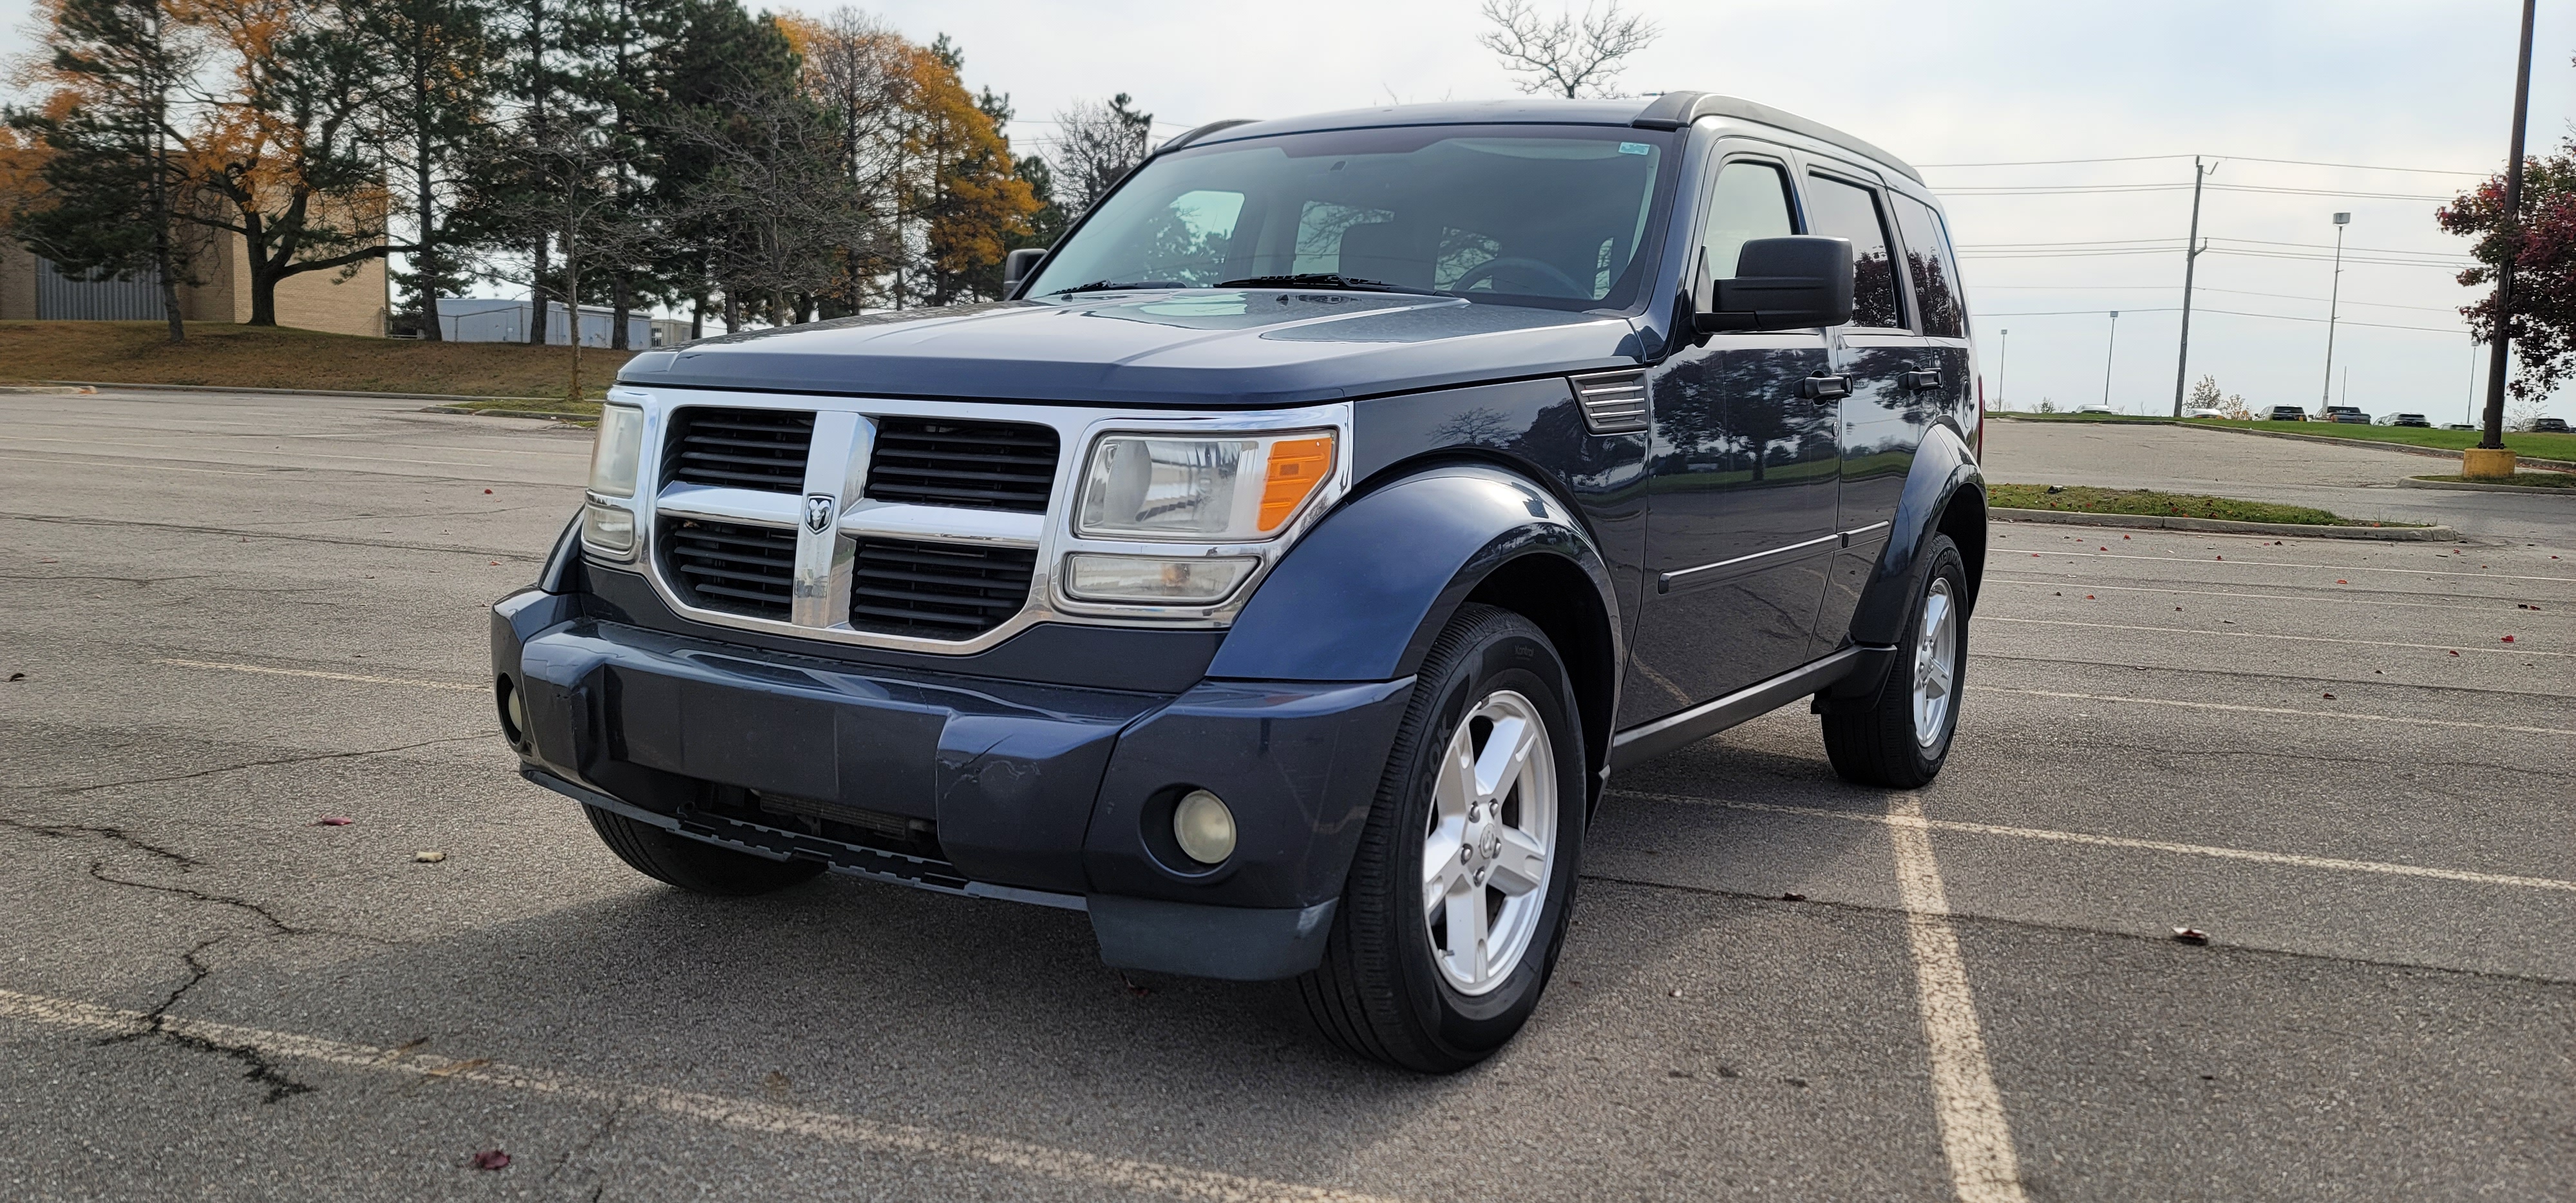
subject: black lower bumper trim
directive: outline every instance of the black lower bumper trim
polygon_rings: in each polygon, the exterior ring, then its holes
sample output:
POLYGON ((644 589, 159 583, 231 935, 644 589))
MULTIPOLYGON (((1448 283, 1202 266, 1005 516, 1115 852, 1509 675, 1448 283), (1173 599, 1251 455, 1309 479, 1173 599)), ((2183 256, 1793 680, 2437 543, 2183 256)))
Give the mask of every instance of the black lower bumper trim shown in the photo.
POLYGON ((1294 977, 1314 969, 1321 959, 1338 898, 1303 908, 1244 908, 1098 895, 1089 898, 1089 913, 1104 961, 1110 966, 1217 979, 1256 981, 1294 977))
POLYGON ((822 839, 700 812, 685 819, 641 808, 524 763, 520 774, 529 781, 593 807, 712 844, 780 861, 800 856, 821 861, 833 871, 945 893, 1083 910, 1087 907, 1083 896, 994 885, 967 880, 945 862, 822 839))

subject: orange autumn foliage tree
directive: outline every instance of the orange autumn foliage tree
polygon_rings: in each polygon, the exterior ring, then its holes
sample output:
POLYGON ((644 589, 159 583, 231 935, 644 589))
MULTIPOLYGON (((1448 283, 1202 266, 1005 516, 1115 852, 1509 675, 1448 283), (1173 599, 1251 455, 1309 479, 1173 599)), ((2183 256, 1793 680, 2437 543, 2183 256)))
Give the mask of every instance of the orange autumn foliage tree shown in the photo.
POLYGON ((930 48, 916 48, 908 65, 912 96, 906 149, 916 169, 907 195, 909 216, 921 226, 919 289, 933 305, 951 304, 971 289, 971 279, 1002 260, 1010 236, 1024 232, 1040 205, 1028 182, 1015 173, 1010 150, 993 117, 959 80, 959 55, 942 39, 930 48))

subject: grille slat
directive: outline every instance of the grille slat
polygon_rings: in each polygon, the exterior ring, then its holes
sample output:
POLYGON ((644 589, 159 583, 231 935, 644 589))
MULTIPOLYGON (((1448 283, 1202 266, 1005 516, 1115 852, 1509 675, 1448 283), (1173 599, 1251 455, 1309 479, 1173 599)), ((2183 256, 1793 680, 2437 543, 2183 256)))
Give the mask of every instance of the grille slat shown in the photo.
POLYGON ((859 540, 853 564, 850 622, 854 628, 884 633, 943 639, 965 638, 993 628, 1020 612, 1027 602, 1036 563, 1035 549, 985 547, 884 539, 859 540))
POLYGON ((806 411, 721 409, 690 406, 675 411, 666 445, 662 481, 801 493, 816 415, 806 411))
POLYGON ((797 534, 795 530, 706 520, 665 518, 658 541, 670 579, 692 606, 782 622, 791 617, 797 534))
POLYGON ((873 500, 1042 513, 1048 505, 1059 451, 1058 435, 1052 428, 1025 424, 891 417, 880 419, 865 492, 873 500))

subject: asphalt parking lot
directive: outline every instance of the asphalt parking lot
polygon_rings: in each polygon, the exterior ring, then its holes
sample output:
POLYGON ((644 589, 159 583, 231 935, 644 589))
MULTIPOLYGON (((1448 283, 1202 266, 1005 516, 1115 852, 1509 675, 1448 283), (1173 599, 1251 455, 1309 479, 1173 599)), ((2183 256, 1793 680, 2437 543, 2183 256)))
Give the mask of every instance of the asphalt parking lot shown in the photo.
MULTIPOLYGON (((1144 1199, 2557 1198, 2576 1170, 2576 530, 2570 498, 2408 492, 2405 503, 2475 510, 2475 543, 2373 543, 1999 524, 1973 633, 1958 751, 1935 787, 1900 795, 1840 785, 1803 707, 1777 713, 1618 778, 1594 828, 1576 931, 1547 1002, 1517 1044, 1476 1071, 1430 1080, 1351 1061, 1320 1042, 1283 989, 1120 975, 1100 966, 1082 916, 830 879, 749 903, 680 896, 615 862, 569 803, 516 778, 484 685, 486 603, 527 579, 576 498, 588 436, 538 423, 435 415, 383 400, 117 393, 0 398, 0 1146, 0 1195, 13 1199, 828 1198, 1144 1199)), ((2078 450, 1998 427, 1995 476, 2084 471, 2078 450)))

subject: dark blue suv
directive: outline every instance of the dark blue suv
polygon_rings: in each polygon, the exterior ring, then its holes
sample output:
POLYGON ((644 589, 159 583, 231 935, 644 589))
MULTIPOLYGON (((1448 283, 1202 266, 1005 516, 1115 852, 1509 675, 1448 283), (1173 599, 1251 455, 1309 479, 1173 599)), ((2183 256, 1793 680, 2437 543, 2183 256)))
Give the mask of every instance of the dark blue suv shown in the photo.
POLYGON ((1646 100, 1443 104, 1202 127, 1164 145, 1051 250, 1014 255, 1007 301, 816 322, 637 355, 607 397, 586 504, 533 587, 497 604, 492 635, 499 715, 529 780, 580 801, 608 847, 645 874, 707 894, 758 894, 831 870, 934 890, 1086 912, 1111 965, 1232 979, 1296 979, 1323 1032, 1359 1053, 1434 1072, 1470 1065, 1509 1039, 1537 1004, 1568 928, 1587 822, 1611 773, 1791 702, 1812 698, 1835 769, 1854 781, 1905 788, 1928 782, 1948 755, 1987 528, 1967 313, 1941 211, 1912 169, 1862 141, 1744 100, 1678 92, 1646 100))

